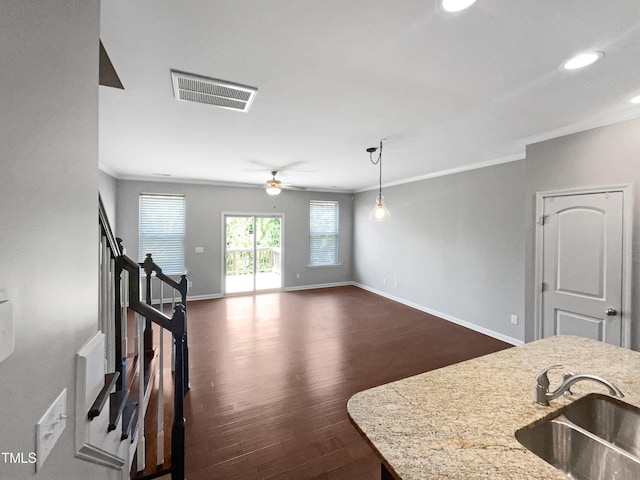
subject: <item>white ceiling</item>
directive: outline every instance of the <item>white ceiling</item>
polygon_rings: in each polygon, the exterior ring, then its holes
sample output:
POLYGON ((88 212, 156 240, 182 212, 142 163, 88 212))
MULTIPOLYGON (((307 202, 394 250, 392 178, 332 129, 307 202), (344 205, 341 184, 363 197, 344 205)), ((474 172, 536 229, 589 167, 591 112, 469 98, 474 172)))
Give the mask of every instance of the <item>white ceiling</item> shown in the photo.
POLYGON ((640 115, 640 105, 629 104, 629 99, 640 92, 640 0, 479 0, 468 10, 451 16, 440 13, 436 0, 162 0, 105 0, 101 2, 101 38, 126 90, 100 87, 100 168, 120 178, 144 178, 175 181, 265 183, 272 169, 283 170, 278 176, 282 181, 318 190, 358 191, 377 185, 378 173, 365 150, 384 138, 383 183, 391 184, 472 167, 523 158, 526 144, 640 115), (259 91, 248 114, 174 99, 170 72, 171 68, 257 87, 259 91), (580 71, 561 71, 559 66, 571 56, 586 49, 605 52, 603 60, 580 71))

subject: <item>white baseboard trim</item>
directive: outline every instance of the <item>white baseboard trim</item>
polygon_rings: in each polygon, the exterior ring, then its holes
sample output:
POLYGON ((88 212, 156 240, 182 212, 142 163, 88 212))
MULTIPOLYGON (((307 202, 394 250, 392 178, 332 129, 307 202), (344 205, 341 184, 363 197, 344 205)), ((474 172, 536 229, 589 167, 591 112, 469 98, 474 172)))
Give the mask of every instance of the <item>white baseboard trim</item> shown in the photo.
POLYGON ((295 291, 315 289, 335 287, 344 286, 351 286, 356 285, 351 281, 347 281, 345 282, 338 282, 322 284, 309 285, 299 286, 285 287, 281 290, 286 291, 295 291))
POLYGON ((220 293, 216 294, 212 294, 187 296, 187 301, 193 301, 206 300, 223 298, 223 295, 220 293))
MULTIPOLYGON (((187 301, 193 301, 204 300, 224 298, 222 294, 218 293, 219 294, 215 294, 197 295, 187 296, 187 301)), ((159 305, 161 299, 157 298, 152 298, 152 306, 159 305)), ((165 297, 164 300, 165 304, 170 304, 172 300, 170 297, 165 297)), ((181 298, 177 297, 174 297, 173 300, 176 304, 181 302, 181 298)), ((130 306, 127 301, 125 305, 126 307, 130 306)))
POLYGON ((389 299, 443 319, 470 329, 484 334, 513 345, 518 346, 525 344, 522 340, 519 340, 480 326, 457 318, 450 315, 446 314, 389 294, 385 292, 377 290, 362 284, 356 282, 352 282, 352 285, 375 294, 389 299))

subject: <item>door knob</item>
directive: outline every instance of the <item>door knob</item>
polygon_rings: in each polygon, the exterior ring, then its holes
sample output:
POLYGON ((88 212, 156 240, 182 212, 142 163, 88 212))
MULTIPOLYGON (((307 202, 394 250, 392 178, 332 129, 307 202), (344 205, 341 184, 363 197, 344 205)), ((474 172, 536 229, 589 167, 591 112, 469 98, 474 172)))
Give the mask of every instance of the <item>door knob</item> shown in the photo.
POLYGON ((609 316, 614 316, 618 314, 617 310, 613 308, 608 308, 606 311, 606 315, 609 316))

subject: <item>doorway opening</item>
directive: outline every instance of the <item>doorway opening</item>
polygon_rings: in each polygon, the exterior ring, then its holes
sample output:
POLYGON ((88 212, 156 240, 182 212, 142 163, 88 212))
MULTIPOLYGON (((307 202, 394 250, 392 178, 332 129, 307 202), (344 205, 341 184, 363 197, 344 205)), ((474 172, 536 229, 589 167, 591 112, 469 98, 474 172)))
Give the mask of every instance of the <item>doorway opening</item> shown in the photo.
POLYGON ((281 289, 282 285, 281 269, 282 263, 282 228, 283 220, 281 215, 259 216, 261 215, 224 214, 225 253, 224 258, 224 288, 225 294, 236 294, 281 289))

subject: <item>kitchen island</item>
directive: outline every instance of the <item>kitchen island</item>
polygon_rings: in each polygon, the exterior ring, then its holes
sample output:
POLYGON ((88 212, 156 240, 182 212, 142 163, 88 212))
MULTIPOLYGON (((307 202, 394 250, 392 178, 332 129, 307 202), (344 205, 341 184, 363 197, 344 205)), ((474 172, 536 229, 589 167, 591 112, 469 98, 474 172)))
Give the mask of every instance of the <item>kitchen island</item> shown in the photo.
POLYGON ((498 352, 373 388, 356 394, 348 401, 347 408, 351 421, 371 446, 381 460, 383 476, 400 480, 448 479, 549 479, 566 480, 566 475, 522 446, 514 436, 516 431, 589 393, 608 393, 606 388, 594 382, 579 382, 572 387, 573 397, 561 396, 546 407, 534 403, 533 396, 536 373, 550 365, 564 365, 564 371, 554 370, 549 373, 552 391, 562 382, 562 371, 598 375, 616 384, 625 395, 624 401, 640 407, 640 353, 580 337, 556 336, 498 352))

